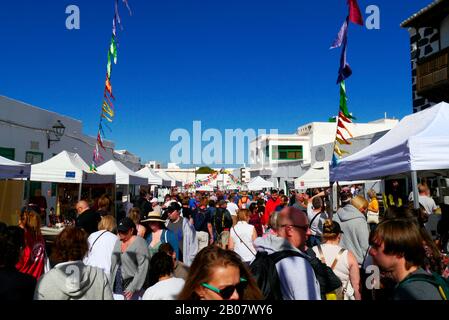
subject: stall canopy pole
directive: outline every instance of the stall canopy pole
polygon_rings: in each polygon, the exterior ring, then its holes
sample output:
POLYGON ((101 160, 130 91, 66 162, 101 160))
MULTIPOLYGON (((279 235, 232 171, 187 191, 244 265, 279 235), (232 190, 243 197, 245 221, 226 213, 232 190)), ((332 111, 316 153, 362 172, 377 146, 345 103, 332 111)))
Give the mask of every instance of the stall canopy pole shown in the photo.
POLYGON ((82 200, 81 199, 82 185, 82 183, 79 184, 78 197, 78 201, 82 200))
POLYGON ((420 208, 419 204, 419 200, 418 183, 418 179, 416 170, 411 172, 412 184, 413 191, 414 207, 415 209, 419 209, 420 208))

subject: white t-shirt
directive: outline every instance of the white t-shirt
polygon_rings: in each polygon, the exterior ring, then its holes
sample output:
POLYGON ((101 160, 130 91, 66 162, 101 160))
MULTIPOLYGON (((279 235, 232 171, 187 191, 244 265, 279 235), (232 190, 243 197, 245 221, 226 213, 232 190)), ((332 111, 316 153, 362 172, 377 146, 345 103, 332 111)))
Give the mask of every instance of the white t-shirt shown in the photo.
POLYGON ((229 202, 228 204, 227 202, 227 210, 230 212, 231 216, 237 216, 237 210, 239 209, 237 205, 233 202, 229 202))
POLYGON ((143 296, 142 300, 177 300, 177 297, 182 290, 184 286, 185 282, 183 279, 172 277, 172 278, 165 280, 160 281, 151 287, 146 290, 143 296))
MULTIPOLYGON (((432 198, 428 196, 419 195, 419 202, 424 208, 427 214, 430 215, 438 208, 433 198, 432 198)), ((409 196, 410 201, 413 201, 413 191, 409 196)))
POLYGON ((101 230, 91 234, 88 238, 89 247, 89 251, 83 261, 87 265, 97 267, 102 269, 106 274, 109 277, 110 274, 112 253, 118 238, 116 235, 108 231, 101 230))
POLYGON ((319 216, 318 216, 314 219, 314 218, 315 217, 317 213, 313 212, 313 208, 311 204, 309 202, 307 210, 308 219, 309 223, 312 222, 312 218, 313 222, 310 226, 311 231, 312 235, 317 236, 322 236, 322 234, 324 222, 328 217, 326 212, 321 212, 319 216))
POLYGON ((256 250, 253 244, 252 236, 255 229, 254 226, 240 220, 231 230, 230 235, 234 243, 234 251, 239 254, 243 261, 248 262, 252 262, 255 258, 256 250))

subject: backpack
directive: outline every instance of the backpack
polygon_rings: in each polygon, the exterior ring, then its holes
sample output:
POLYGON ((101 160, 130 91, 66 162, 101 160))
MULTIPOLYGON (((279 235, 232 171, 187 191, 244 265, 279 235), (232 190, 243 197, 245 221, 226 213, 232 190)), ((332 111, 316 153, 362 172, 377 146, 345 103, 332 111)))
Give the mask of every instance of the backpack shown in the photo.
POLYGON ((206 218, 207 210, 203 210, 198 208, 196 211, 195 209, 193 213, 194 223, 194 227, 196 231, 202 231, 204 228, 204 224, 206 220, 206 218))
POLYGON ((256 281, 259 288, 262 292, 265 300, 283 300, 279 276, 275 264, 286 257, 299 256, 303 257, 303 255, 297 252, 289 250, 285 250, 269 254, 266 252, 258 252, 255 259, 250 265, 250 269, 255 278, 256 281))
POLYGON ((445 278, 440 275, 436 273, 431 273, 433 274, 413 274, 401 282, 400 282, 399 286, 403 285, 403 284, 415 281, 423 281, 431 284, 435 286, 438 290, 443 300, 448 300, 449 296, 449 279, 445 278))
POLYGON ((222 208, 218 208, 215 214, 212 219, 213 219, 213 226, 218 236, 219 235, 225 230, 223 229, 230 229, 231 226, 232 228, 232 218, 228 210, 222 208))

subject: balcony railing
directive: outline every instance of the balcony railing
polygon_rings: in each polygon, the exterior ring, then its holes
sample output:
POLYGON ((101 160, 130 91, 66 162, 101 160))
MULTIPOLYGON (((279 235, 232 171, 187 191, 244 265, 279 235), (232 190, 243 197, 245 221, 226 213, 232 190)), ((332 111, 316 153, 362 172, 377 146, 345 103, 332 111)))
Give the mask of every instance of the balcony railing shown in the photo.
POLYGON ((449 88, 449 48, 448 48, 426 58, 418 62, 417 71, 417 86, 416 88, 418 95, 428 98, 433 101, 440 100, 444 100, 448 98, 449 88))

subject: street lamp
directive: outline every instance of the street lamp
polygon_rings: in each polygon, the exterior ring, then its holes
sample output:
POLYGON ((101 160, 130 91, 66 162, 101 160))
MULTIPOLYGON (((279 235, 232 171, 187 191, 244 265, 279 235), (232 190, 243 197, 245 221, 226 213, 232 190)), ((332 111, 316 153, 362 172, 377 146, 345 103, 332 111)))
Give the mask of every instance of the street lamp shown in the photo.
POLYGON ((64 134, 66 128, 59 119, 52 127, 52 129, 47 131, 48 147, 49 148, 50 148, 51 142, 59 142, 61 138, 64 134), (53 138, 52 139, 52 134, 55 137, 53 138))

